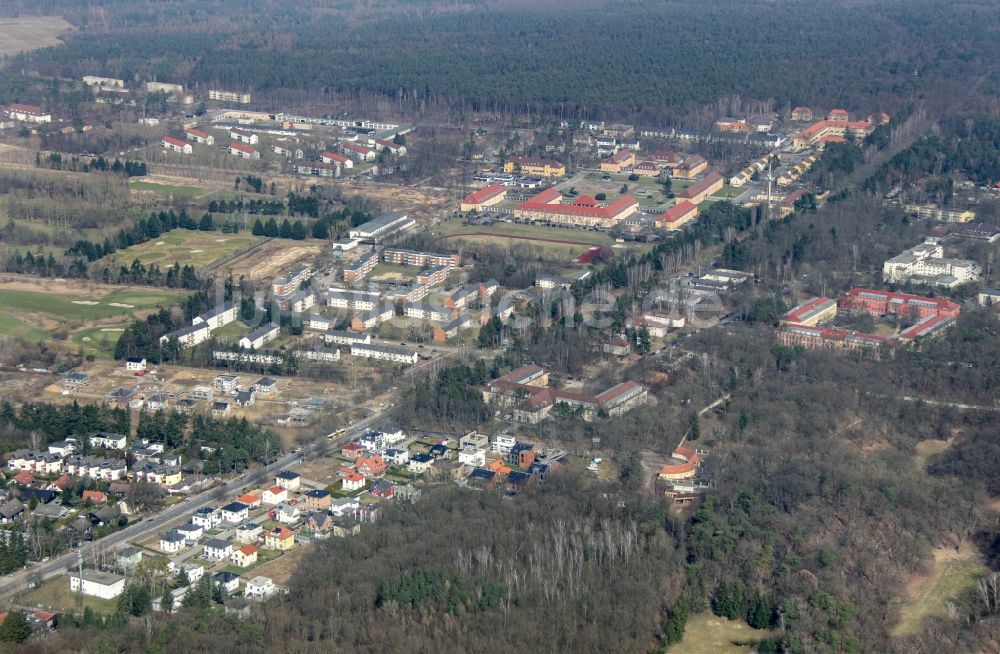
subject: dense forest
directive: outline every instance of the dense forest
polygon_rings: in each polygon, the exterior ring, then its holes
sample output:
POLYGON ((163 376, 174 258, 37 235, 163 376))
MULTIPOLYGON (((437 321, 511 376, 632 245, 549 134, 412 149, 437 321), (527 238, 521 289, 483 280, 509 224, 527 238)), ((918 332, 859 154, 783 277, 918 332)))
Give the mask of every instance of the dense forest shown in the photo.
POLYGON ((739 105, 740 98, 770 99, 779 107, 800 103, 894 112, 917 96, 940 101, 998 91, 1000 81, 989 67, 998 57, 998 43, 990 30, 1000 9, 986 0, 967 2, 960 13, 947 4, 931 0, 850 3, 678 2, 592 2, 567 11, 557 3, 396 3, 411 11, 380 10, 314 0, 276 11, 259 1, 260 12, 236 3, 126 3, 82 13, 74 2, 50 2, 52 11, 64 10, 88 26, 66 44, 15 59, 14 67, 70 80, 97 73, 122 78, 167 79, 197 86, 222 85, 252 89, 260 96, 278 96, 289 89, 308 90, 317 101, 327 93, 375 92, 414 109, 432 101, 482 111, 544 111, 564 116, 617 115, 650 122, 679 120, 686 110, 725 101, 739 105))

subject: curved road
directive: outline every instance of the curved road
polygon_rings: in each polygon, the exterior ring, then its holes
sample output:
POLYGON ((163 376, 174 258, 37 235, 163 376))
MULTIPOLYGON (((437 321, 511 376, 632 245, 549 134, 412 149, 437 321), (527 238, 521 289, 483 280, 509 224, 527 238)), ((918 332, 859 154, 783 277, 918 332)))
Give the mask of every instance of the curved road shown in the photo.
POLYGON ((108 552, 122 544, 141 539, 186 516, 203 507, 219 503, 221 499, 239 494, 243 489, 257 485, 272 473, 280 471, 291 465, 325 453, 361 434, 368 427, 382 418, 385 412, 378 412, 349 426, 344 434, 338 438, 331 440, 329 435, 312 443, 296 453, 290 453, 270 464, 247 472, 219 486, 213 487, 162 510, 158 513, 94 541, 81 545, 81 549, 72 549, 45 562, 7 576, 0 583, 0 598, 28 588, 28 576, 37 575, 44 581, 60 575, 77 564, 78 552, 82 552, 85 561, 92 561, 98 552, 108 552))

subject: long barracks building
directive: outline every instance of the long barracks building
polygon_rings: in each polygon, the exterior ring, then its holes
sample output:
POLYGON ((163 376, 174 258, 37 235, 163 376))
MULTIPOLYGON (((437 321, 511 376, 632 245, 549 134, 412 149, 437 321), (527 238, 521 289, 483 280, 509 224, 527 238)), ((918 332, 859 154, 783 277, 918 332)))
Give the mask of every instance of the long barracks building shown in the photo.
POLYGON ((609 229, 637 212, 638 202, 634 197, 627 195, 608 205, 603 205, 593 198, 582 196, 574 199, 568 204, 562 203, 563 197, 557 189, 549 188, 521 203, 514 210, 514 217, 535 222, 540 222, 571 226, 597 227, 609 229))

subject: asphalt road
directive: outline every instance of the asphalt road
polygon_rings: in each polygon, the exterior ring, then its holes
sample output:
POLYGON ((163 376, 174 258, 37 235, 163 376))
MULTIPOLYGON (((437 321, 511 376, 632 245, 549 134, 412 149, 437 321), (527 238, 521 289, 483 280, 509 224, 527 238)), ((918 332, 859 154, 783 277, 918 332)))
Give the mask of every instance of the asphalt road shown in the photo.
POLYGON ((82 551, 85 562, 93 561, 97 553, 113 551, 119 545, 143 539, 152 533, 162 530, 167 524, 180 520, 202 507, 215 505, 249 487, 258 486, 272 474, 302 461, 331 451, 362 433, 368 427, 382 418, 385 412, 379 412, 350 425, 342 436, 332 440, 326 436, 303 448, 298 453, 290 453, 269 465, 249 471, 225 483, 188 498, 153 515, 97 540, 82 544, 80 549, 73 549, 49 560, 3 578, 0 584, 0 597, 5 597, 13 593, 27 589, 29 576, 39 576, 43 582, 65 573, 69 567, 77 565, 78 553, 82 551))

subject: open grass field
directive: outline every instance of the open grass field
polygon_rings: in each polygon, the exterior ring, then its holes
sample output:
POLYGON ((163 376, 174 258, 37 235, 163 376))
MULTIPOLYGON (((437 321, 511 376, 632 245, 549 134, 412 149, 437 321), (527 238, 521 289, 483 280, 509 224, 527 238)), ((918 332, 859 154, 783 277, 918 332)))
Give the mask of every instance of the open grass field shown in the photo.
POLYGON ((214 231, 209 232, 181 229, 175 229, 161 235, 158 239, 146 242, 109 255, 110 259, 129 265, 135 258, 145 265, 157 264, 162 268, 172 266, 175 261, 182 265, 206 266, 256 245, 265 239, 247 234, 226 234, 214 231))
POLYGON ((137 191, 150 191, 171 196, 190 198, 197 198, 208 194, 212 191, 201 187, 163 184, 157 182, 134 180, 130 182, 130 189, 137 191))
POLYGON ((37 341, 42 339, 46 336, 46 332, 38 327, 26 323, 7 313, 0 313, 0 334, 11 337, 33 341, 37 341))
POLYGON ((754 647, 737 643, 756 643, 768 636, 769 632, 753 629, 742 620, 732 621, 716 616, 711 613, 702 613, 691 616, 688 620, 685 628, 683 640, 678 644, 668 647, 666 651, 669 654, 745 654, 752 651, 754 647))
POLYGON ((491 225, 464 225, 459 221, 448 221, 436 225, 432 232, 454 247, 456 240, 467 243, 493 245, 506 248, 516 244, 526 244, 540 248, 547 257, 563 260, 569 258, 574 258, 594 245, 610 246, 613 241, 607 234, 598 232, 509 223, 499 223, 491 225))
POLYGON ((953 546, 946 545, 935 550, 933 560, 929 574, 916 576, 909 581, 907 595, 900 607, 900 620, 891 633, 895 636, 907 636, 916 632, 925 618, 932 616, 943 617, 947 615, 946 601, 955 599, 972 588, 979 576, 984 575, 989 571, 980 563, 978 553, 967 544, 957 551, 953 546))
POLYGON ((124 327, 93 327, 74 333, 71 338, 73 342, 81 346, 85 355, 92 355, 98 358, 112 359, 116 345, 124 327))
POLYGON ((10 55, 56 45, 61 43, 59 36, 73 29, 72 25, 59 16, 38 16, 4 19, 0 19, 0 55, 10 55))
POLYGON ((54 610, 62 612, 81 613, 88 606, 97 613, 108 615, 113 614, 117 608, 117 600, 103 600, 98 598, 86 596, 81 597, 69 591, 69 581, 67 576, 60 576, 24 594, 17 599, 18 604, 54 610))
POLYGON ((97 320, 117 316, 131 315, 137 311, 171 304, 173 300, 184 293, 163 289, 148 290, 129 288, 123 288, 103 293, 90 293, 83 291, 78 294, 6 289, 0 286, 0 305, 8 309, 17 309, 24 312, 47 315, 61 322, 76 320, 97 320))

